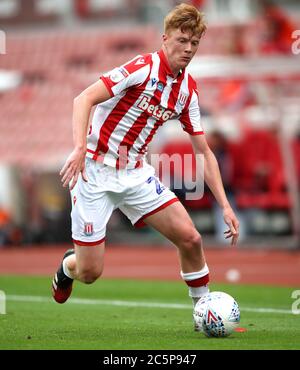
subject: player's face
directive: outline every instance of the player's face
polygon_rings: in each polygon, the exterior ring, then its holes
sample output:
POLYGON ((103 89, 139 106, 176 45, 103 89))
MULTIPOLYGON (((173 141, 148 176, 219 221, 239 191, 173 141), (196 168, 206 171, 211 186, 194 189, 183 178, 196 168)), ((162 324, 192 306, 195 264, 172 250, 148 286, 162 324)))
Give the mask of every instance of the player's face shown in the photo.
POLYGON ((184 68, 188 65, 195 54, 199 46, 200 37, 189 32, 183 32, 179 29, 174 29, 163 35, 163 47, 166 54, 167 58, 173 73, 177 74, 180 69, 184 68))

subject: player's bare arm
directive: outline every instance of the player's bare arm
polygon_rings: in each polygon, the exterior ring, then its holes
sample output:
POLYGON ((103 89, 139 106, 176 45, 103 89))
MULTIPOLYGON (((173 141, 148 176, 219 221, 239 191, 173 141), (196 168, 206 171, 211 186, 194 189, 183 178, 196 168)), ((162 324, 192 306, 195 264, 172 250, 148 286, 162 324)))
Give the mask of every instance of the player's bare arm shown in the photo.
POLYGON ((76 184, 79 174, 81 173, 84 180, 88 181, 85 170, 86 143, 86 139, 90 114, 93 106, 109 99, 111 96, 103 82, 100 80, 90 86, 74 99, 73 106, 73 136, 74 148, 73 150, 67 159, 60 173, 63 186, 66 187, 72 179, 70 186, 70 190, 72 190, 76 184))
POLYGON ((194 136, 191 136, 191 139, 195 154, 204 154, 204 173, 205 181, 211 190, 221 208, 223 209, 223 215, 225 223, 228 225, 229 229, 225 231, 225 239, 232 238, 231 243, 232 245, 236 245, 238 240, 239 232, 239 223, 229 203, 225 193, 219 168, 217 161, 214 154, 209 147, 206 140, 204 135, 198 135, 194 136))

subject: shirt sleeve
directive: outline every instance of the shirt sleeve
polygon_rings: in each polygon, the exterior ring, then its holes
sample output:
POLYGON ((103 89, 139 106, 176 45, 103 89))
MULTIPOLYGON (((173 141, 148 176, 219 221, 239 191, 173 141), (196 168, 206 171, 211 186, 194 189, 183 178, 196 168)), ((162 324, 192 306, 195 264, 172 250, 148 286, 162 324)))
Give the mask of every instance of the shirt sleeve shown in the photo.
POLYGON ((102 75, 100 78, 106 86, 112 97, 119 94, 130 87, 142 84, 146 79, 150 72, 150 61, 151 57, 149 55, 145 56, 140 55, 125 64, 110 71, 102 75))
POLYGON ((190 101, 187 105, 187 106, 183 111, 179 119, 181 123, 183 130, 190 134, 191 135, 199 135, 204 134, 203 127, 202 129, 201 122, 201 117, 198 99, 198 95, 196 91, 197 90, 193 90, 192 95, 190 101))

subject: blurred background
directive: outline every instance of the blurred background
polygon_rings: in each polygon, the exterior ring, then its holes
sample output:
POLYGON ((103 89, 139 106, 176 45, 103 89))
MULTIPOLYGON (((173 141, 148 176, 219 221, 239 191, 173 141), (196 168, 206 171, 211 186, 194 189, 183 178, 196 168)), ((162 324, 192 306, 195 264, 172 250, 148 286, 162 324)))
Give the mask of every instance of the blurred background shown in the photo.
MULTIPOLYGON (((0 248, 37 244, 52 245, 71 242, 70 210, 71 206, 69 192, 61 187, 59 171, 72 148, 72 100, 86 87, 98 79, 101 74, 125 62, 138 54, 153 52, 160 48, 164 16, 181 1, 135 0, 0 0, 0 248)), ((195 0, 190 2, 206 14, 208 29, 200 44, 199 50, 189 68, 198 84, 202 122, 208 141, 218 160, 227 194, 240 219, 241 227, 240 247, 300 249, 300 29, 300 3, 296 0, 282 1, 236 0, 195 0)), ((186 201, 183 189, 176 192, 192 217, 207 246, 222 247, 226 245, 222 234, 225 229, 221 213, 208 189, 200 201, 186 201)), ((107 240, 112 243, 161 245, 167 242, 150 228, 135 231, 123 214, 116 210, 108 225, 107 240)), ((179 122, 167 122, 160 130, 150 148, 150 153, 192 153, 191 145, 179 122)), ((174 178, 183 174, 173 171, 174 178)))

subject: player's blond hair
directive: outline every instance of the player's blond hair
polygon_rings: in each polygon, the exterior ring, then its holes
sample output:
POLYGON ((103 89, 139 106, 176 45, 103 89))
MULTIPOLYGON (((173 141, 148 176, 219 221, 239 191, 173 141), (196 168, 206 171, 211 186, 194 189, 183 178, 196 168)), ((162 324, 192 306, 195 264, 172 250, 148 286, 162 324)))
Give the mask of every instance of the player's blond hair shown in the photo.
POLYGON ((179 29, 183 32, 190 32, 194 35, 198 35, 201 39, 207 28, 204 20, 204 14, 199 11, 194 6, 183 3, 177 6, 169 13, 168 13, 164 20, 164 30, 166 35, 172 30, 179 29))

